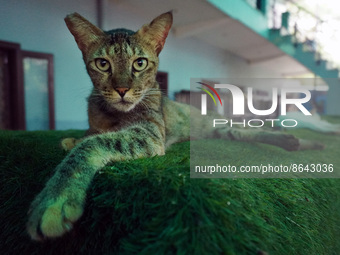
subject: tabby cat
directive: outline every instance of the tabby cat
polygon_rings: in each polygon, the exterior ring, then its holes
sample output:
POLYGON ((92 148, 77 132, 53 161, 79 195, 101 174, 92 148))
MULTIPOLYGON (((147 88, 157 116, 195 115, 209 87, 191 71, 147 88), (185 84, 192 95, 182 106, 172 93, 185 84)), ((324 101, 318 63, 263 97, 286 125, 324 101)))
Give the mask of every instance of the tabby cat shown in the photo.
MULTIPOLYGON (((81 217, 87 190, 96 172, 110 162, 149 157, 157 155, 164 155, 166 148, 173 143, 189 140, 190 136, 190 120, 189 113, 200 114, 199 110, 169 100, 162 96, 159 86, 155 79, 158 66, 158 56, 162 49, 172 24, 172 14, 168 12, 159 16, 136 32, 124 29, 118 29, 104 32, 77 13, 68 15, 65 19, 68 28, 73 35, 79 48, 82 52, 87 71, 93 83, 93 89, 88 101, 89 130, 86 137, 79 141, 69 138, 62 141, 63 148, 71 151, 58 166, 54 175, 47 183, 45 187, 32 203, 30 208, 27 229, 32 239, 39 240, 61 236, 72 228, 73 223, 81 217)), ((245 141, 256 141, 276 145, 288 150, 296 150, 311 146, 288 134, 225 128, 214 129, 201 123, 192 126, 193 132, 195 128, 206 131, 206 137, 218 136, 227 139, 233 139, 245 141)))

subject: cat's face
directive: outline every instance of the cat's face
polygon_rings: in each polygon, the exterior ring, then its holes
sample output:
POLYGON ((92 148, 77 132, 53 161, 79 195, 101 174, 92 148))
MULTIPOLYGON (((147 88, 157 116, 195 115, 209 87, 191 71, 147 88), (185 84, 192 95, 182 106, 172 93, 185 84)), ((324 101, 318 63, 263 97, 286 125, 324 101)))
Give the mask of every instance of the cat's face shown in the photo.
POLYGON ((141 40, 134 34, 133 35, 123 32, 118 32, 112 31, 112 34, 107 35, 103 44, 92 53, 86 55, 86 64, 88 72, 96 89, 93 93, 100 94, 97 96, 102 96, 107 103, 119 111, 128 111, 132 109, 146 96, 150 93, 155 84, 155 77, 158 67, 158 58, 153 48, 147 45, 143 45, 141 40))
POLYGON ((74 36, 78 45, 82 52, 87 69, 95 88, 93 93, 105 101, 107 105, 117 110, 125 112, 129 111, 142 101, 153 95, 158 88, 155 79, 158 66, 158 56, 163 47, 166 38, 172 24, 172 13, 164 13, 152 21, 149 25, 145 25, 136 33, 129 30, 122 29, 112 30, 108 32, 104 32, 76 13, 70 15, 65 18, 66 23, 69 29, 74 36))

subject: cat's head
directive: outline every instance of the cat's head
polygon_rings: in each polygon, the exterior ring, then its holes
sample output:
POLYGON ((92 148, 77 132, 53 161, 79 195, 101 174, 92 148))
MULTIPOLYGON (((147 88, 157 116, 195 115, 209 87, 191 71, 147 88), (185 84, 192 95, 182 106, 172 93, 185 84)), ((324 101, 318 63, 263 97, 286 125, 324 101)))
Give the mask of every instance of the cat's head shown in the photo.
POLYGON ((156 18, 149 24, 143 26, 136 33, 130 30, 122 29, 111 30, 106 32, 97 27, 77 13, 70 14, 65 19, 68 28, 73 35, 83 55, 83 58, 92 81, 95 88, 94 93, 96 93, 111 107, 117 110, 126 112, 132 109, 147 96, 152 94, 159 88, 155 79, 158 67, 158 56, 162 49, 172 24, 172 14, 169 12, 161 15, 156 18))

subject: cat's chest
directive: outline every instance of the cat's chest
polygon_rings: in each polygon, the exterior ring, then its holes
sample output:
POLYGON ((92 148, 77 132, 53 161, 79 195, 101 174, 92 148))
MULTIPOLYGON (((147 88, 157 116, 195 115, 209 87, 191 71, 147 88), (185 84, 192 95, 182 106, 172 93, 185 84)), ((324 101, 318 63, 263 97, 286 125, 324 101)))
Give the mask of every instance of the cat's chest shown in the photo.
POLYGON ((89 108, 88 112, 89 114, 89 121, 90 129, 96 131, 96 133, 100 133, 116 131, 120 130, 126 127, 128 124, 125 118, 121 116, 116 116, 112 114, 107 113, 94 108, 89 108))
POLYGON ((98 108, 94 106, 88 108, 89 122, 90 128, 93 132, 98 133, 112 132, 121 130, 139 122, 144 118, 142 113, 137 114, 135 113, 126 113, 122 112, 116 113, 111 113, 98 108))

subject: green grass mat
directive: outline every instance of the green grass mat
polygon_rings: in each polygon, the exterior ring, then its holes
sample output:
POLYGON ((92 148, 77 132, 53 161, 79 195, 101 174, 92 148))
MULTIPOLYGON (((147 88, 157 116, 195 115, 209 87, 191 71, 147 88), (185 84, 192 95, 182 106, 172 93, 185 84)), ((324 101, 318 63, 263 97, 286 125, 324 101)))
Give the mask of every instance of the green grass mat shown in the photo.
MULTIPOLYGON (((261 250, 270 254, 281 254, 336 255, 340 254, 339 238, 340 234, 340 179, 190 179, 189 163, 190 143, 175 144, 168 152, 166 156, 143 159, 127 162, 120 162, 107 167, 97 174, 89 191, 85 213, 71 232, 61 238, 41 243, 31 241, 25 230, 28 208, 32 200, 53 173, 55 167, 66 154, 58 146, 60 139, 64 137, 81 137, 84 131, 14 132, 0 131, 0 216, 0 254, 261 254, 261 250)), ((339 161, 340 137, 318 134, 312 131, 299 130, 292 132, 303 138, 312 136, 316 140, 327 140, 330 159, 339 161)), ((251 145, 261 149, 259 153, 264 159, 274 150, 275 157, 286 156, 288 152, 294 157, 294 153, 267 146, 230 141, 230 151, 245 150, 251 145)), ((298 154, 307 162, 317 157, 314 151, 298 154)), ((260 162, 262 157, 251 160, 260 162)))

